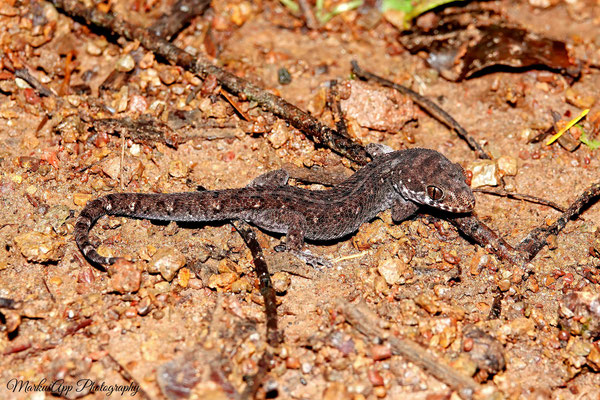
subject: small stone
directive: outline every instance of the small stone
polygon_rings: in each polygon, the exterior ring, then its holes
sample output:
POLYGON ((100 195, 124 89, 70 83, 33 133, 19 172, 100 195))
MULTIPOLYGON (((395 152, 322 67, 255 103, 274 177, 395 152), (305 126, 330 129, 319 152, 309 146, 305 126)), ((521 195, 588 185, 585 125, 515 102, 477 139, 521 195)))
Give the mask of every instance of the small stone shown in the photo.
POLYGON ((127 54, 123 56, 117 61, 117 64, 116 69, 119 71, 124 72, 128 72, 132 70, 135 66, 135 61, 131 55, 127 54))
POLYGON ((250 282, 247 277, 243 277, 241 278, 236 280, 231 286, 231 291, 234 293, 241 293, 245 292, 248 293, 252 291, 252 286, 250 282))
POLYGON ((558 4, 559 0, 529 0, 529 4, 533 7, 540 8, 548 8, 557 4, 558 4))
POLYGON ((151 67, 153 65, 155 58, 154 59, 154 54, 151 52, 146 52, 142 58, 139 63, 139 67, 143 69, 147 69, 151 67))
POLYGON ((27 82, 21 78, 15 78, 15 82, 16 86, 20 89, 28 89, 32 87, 27 82))
POLYGON ((369 379, 369 380, 373 386, 383 386, 384 382, 383 378, 378 371, 374 369, 370 369, 367 374, 369 379))
POLYGON ((590 367, 595 371, 600 371, 600 351, 599 351, 597 346, 593 344, 590 352, 587 357, 587 362, 590 367))
POLYGON ((384 345, 375 345, 371 347, 371 358, 376 361, 378 361, 386 359, 391 357, 392 355, 391 349, 388 346, 384 345))
POLYGON ((61 256, 59 249, 63 243, 50 235, 33 231, 16 236, 14 240, 21 253, 30 261, 39 262, 58 261, 61 256))
POLYGON ((479 160, 469 163, 466 169, 472 172, 471 187, 475 188, 483 186, 498 186, 497 167, 495 162, 491 160, 479 160))
POLYGON ((127 108, 127 107, 129 100, 129 93, 128 86, 122 86, 119 92, 116 94, 114 104, 115 108, 117 112, 124 112, 127 108))
POLYGON ((517 175, 518 169, 517 162, 516 158, 509 156, 501 156, 496 160, 500 173, 504 175, 513 176, 517 175))
POLYGON ((186 263, 186 259, 184 255, 176 249, 172 247, 166 247, 158 250, 151 259, 148 268, 148 272, 153 273, 159 272, 164 279, 169 282, 174 278, 177 273, 186 263))
POLYGON ((498 284, 498 288, 503 292, 505 292, 509 290, 511 284, 509 279, 502 279, 498 284))
POLYGON ((270 133, 267 135, 267 139, 275 149, 282 147, 290 138, 290 134, 291 134, 290 130, 291 128, 286 125, 283 121, 277 120, 273 126, 270 133))
POLYGON ((276 292, 280 294, 285 293, 291 284, 291 280, 289 274, 284 272, 276 272, 271 278, 273 287, 276 292))
POLYGON ((21 322, 21 317, 18 312, 7 310, 3 310, 3 312, 5 319, 5 325, 7 333, 11 333, 13 332, 20 326, 21 322))
POLYGON ((178 79, 179 75, 178 71, 176 68, 172 67, 167 67, 162 69, 159 73, 159 77, 162 82, 167 85, 169 85, 173 83, 178 79))
POLYGON ((169 165, 169 175, 170 175, 175 178, 181 178, 187 176, 188 172, 188 169, 181 160, 177 159, 172 161, 171 161, 169 165))
POLYGON ((282 85, 287 85, 291 83, 292 82, 292 78, 290 72, 285 68, 283 67, 278 70, 278 82, 282 85))
POLYGON ((186 288, 188 285, 191 275, 191 271, 187 268, 183 268, 179 270, 178 277, 178 282, 181 287, 186 288))
POLYGON ((73 203, 78 206, 83 206, 92 198, 92 194, 78 193, 74 193, 72 196, 73 203))
POLYGON ((586 95, 580 92, 573 88, 568 88, 565 93, 566 101, 570 104, 574 105, 576 107, 583 109, 587 109, 591 108, 594 104, 596 100, 594 96, 590 95, 586 95))
POLYGON ((385 398, 387 395, 387 391, 385 387, 383 386, 378 386, 373 389, 373 392, 377 398, 385 398))
POLYGON ((298 358, 293 356, 291 356, 286 359, 286 367, 289 369, 299 369, 300 367, 300 362, 298 358))
POLYGON ((396 258, 389 258, 379 262, 378 267, 378 271, 385 280, 388 285, 393 285, 399 282, 403 274, 406 270, 406 264, 400 260, 396 258))
POLYGON ((237 274, 232 272, 227 273, 215 274, 211 276, 208 281, 208 287, 215 289, 222 289, 230 287, 237 279, 237 274))
POLYGON ((380 276, 376 276, 374 279, 374 290, 379 294, 384 295, 384 296, 389 294, 390 290, 388 285, 384 278, 380 276))
POLYGON ((143 165, 139 159, 126 155, 121 162, 121 156, 114 155, 116 156, 108 157, 101 161, 100 166, 101 170, 109 177, 114 180, 122 179, 124 184, 130 183, 134 178, 138 178, 142 173, 144 169, 143 165))
POLYGON ((141 270, 138 265, 123 258, 118 258, 116 262, 110 266, 108 268, 110 275, 110 287, 115 291, 119 293, 129 293, 136 292, 139 290, 141 283, 141 270))
POLYGON ((140 114, 144 113, 147 110, 148 106, 148 102, 145 96, 138 95, 134 95, 130 97, 129 102, 129 111, 140 114))
POLYGON ((93 41, 91 41, 87 43, 86 50, 88 54, 95 56, 102 54, 102 49, 93 41))

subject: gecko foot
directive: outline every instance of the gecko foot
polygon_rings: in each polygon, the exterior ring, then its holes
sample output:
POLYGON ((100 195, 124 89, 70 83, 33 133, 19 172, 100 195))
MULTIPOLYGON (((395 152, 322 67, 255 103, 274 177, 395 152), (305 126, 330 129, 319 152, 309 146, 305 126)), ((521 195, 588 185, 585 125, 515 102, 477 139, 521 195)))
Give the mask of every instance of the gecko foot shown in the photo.
POLYGON ((332 262, 322 257, 316 256, 312 254, 309 250, 288 250, 284 244, 280 244, 274 247, 274 249, 277 252, 289 251, 293 255, 308 265, 312 267, 317 269, 328 268, 332 267, 332 262))
POLYGON ((322 257, 316 256, 312 254, 309 250, 302 250, 298 251, 291 251, 292 254, 302 261, 311 266, 317 269, 328 268, 332 267, 332 263, 328 260, 322 257))

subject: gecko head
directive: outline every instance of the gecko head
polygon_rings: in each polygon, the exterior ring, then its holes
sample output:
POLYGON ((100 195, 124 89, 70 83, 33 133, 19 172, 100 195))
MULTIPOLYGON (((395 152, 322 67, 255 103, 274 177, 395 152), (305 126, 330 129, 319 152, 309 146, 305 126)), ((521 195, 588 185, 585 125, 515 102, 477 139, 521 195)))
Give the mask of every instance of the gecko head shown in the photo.
POLYGON ((475 200, 472 190, 466 182, 466 177, 463 169, 460 165, 453 163, 440 153, 436 151, 427 149, 411 149, 410 164, 410 173, 403 172, 400 179, 395 179, 395 189, 406 199, 424 205, 455 213, 467 213, 473 211, 475 204, 475 200))

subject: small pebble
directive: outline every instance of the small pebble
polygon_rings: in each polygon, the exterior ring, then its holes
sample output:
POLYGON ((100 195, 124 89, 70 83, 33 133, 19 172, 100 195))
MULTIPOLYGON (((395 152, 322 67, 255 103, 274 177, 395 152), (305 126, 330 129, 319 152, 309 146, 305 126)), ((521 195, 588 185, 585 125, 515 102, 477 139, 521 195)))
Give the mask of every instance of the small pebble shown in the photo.
POLYGON ((291 283, 291 279, 288 273, 284 272, 276 272, 271 278, 273 287, 276 292, 280 294, 285 293, 289 287, 291 283))
POLYGON ((403 272, 405 272, 407 268, 405 263, 399 259, 395 258, 389 258, 379 262, 378 267, 378 271, 385 280, 388 285, 393 285, 399 282, 402 276, 403 272))
POLYGON ((148 266, 148 272, 153 273, 160 273, 163 278, 168 282, 172 281, 177 273, 187 262, 185 256, 178 250, 172 247, 166 247, 158 250, 151 259, 148 266))
POLYGON ((119 293, 129 293, 136 292, 139 290, 141 283, 141 269, 135 263, 128 261, 123 258, 118 258, 114 264, 108 267, 110 274, 110 285, 111 289, 119 293))
POLYGON ((13 240, 25 258, 30 261, 39 262, 58 261, 61 256, 59 250, 62 244, 62 242, 50 235, 38 232, 32 231, 18 235, 13 240))
POLYGON ((371 358, 376 361, 378 361, 386 359, 391 357, 392 355, 391 350, 388 346, 384 345, 375 345, 371 347, 371 358))
POLYGON ((123 56, 117 61, 116 68, 117 70, 123 72, 128 72, 132 70, 135 66, 135 61, 133 58, 130 54, 127 54, 123 56))
POLYGON ((250 282, 247 277, 243 277, 241 278, 236 280, 231 286, 231 291, 234 293, 252 292, 252 286, 250 282))
POLYGON ((289 84, 293 81, 291 75, 287 69, 282 67, 278 71, 278 80, 280 84, 285 85, 289 84))
POLYGON ((78 206, 83 206, 92 198, 92 194, 78 193, 74 193, 72 196, 73 203, 78 206))
POLYGON ((509 156, 500 156, 496 161, 499 169, 502 174, 510 176, 514 176, 517 174, 518 170, 517 162, 516 158, 509 156))
POLYGON ((369 381, 375 386, 383 386, 384 382, 383 378, 378 371, 374 369, 370 369, 367 374, 368 374, 369 381))
POLYGON ((232 272, 227 272, 225 273, 215 274, 211 276, 208 281, 208 287, 215 289, 221 289, 230 287, 237 279, 237 274, 232 272))
POLYGON ((495 162, 491 160, 478 160, 468 164, 466 169, 472 172, 473 176, 471 182, 471 187, 475 188, 483 186, 498 186, 497 167, 495 162))

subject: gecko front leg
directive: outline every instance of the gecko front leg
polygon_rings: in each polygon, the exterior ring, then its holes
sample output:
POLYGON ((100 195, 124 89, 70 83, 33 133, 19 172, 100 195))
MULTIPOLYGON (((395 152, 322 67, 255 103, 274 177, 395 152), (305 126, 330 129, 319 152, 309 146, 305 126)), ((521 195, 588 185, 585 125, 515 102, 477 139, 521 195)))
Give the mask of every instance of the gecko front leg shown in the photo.
POLYGON ((414 202, 401 199, 398 199, 393 205, 391 209, 391 214, 393 222, 398 223, 405 220, 415 214, 419 206, 414 202))

